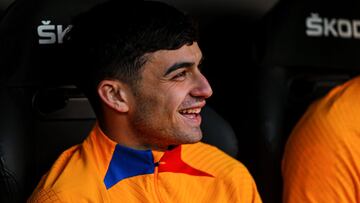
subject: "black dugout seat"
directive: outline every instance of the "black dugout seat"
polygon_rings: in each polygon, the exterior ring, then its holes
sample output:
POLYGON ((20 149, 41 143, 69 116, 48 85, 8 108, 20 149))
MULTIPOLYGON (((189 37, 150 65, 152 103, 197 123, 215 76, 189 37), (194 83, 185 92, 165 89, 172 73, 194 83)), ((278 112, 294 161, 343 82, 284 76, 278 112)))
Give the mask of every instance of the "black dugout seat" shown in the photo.
MULTIPOLYGON (((70 18, 103 0, 17 0, 8 9, 0 22, 0 65, 1 69, 0 82, 0 202, 23 202, 29 196, 41 177, 49 168, 58 155, 67 148, 82 141, 94 123, 95 117, 87 100, 81 92, 72 84, 67 67, 71 67, 73 62, 66 60, 62 44, 62 38, 70 22, 70 18)), ((224 120, 213 110, 206 107, 203 112, 203 122, 202 127, 205 136, 204 141, 215 145, 235 157, 237 153, 237 142, 236 137, 229 124, 224 120)))
POLYGON ((360 60, 358 55, 360 51, 360 2, 354 0, 336 1, 314 0, 285 0, 280 2, 261 20, 256 41, 256 60, 260 70, 258 88, 258 107, 257 111, 260 137, 258 145, 259 153, 259 171, 257 179, 259 188, 265 202, 281 202, 281 161, 284 145, 293 127, 311 102, 324 95, 332 88, 359 74, 360 70, 360 60))

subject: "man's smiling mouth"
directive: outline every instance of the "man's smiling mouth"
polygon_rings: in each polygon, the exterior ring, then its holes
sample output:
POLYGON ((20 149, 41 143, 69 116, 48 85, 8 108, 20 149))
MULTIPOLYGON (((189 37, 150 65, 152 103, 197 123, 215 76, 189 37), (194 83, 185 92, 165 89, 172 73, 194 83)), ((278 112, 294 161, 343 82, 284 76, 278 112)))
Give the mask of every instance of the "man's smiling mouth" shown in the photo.
POLYGON ((179 113, 185 118, 186 122, 193 126, 199 126, 201 123, 201 115, 200 117, 201 108, 191 108, 193 109, 188 109, 180 110, 179 113))
POLYGON ((201 108, 194 108, 190 109, 185 109, 178 111, 181 113, 179 114, 186 115, 191 114, 189 115, 194 114, 199 114, 201 112, 201 108))
POLYGON ((199 105, 198 105, 182 109, 178 111, 181 115, 185 118, 186 122, 193 126, 199 126, 201 123, 201 117, 200 113, 205 104, 205 102, 203 102, 199 105))

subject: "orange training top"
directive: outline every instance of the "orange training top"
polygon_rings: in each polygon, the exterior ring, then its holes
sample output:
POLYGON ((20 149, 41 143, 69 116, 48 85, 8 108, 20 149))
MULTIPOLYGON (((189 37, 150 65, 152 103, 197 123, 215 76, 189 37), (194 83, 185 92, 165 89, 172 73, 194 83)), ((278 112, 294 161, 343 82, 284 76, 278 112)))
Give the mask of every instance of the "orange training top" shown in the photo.
POLYGON ((324 98, 310 106, 308 110, 294 129, 286 145, 282 166, 282 170, 284 181, 284 192, 283 197, 284 203, 298 203, 302 202, 311 203, 360 203, 360 77, 357 77, 340 86, 336 87, 324 98))
POLYGON ((50 170, 41 180, 28 202, 128 202, 154 202, 159 203, 180 202, 193 203, 207 202, 227 202, 256 203, 261 202, 254 181, 246 168, 240 163, 216 148, 203 143, 190 144, 177 146, 164 152, 145 150, 136 150, 122 146, 114 142, 104 135, 97 124, 86 140, 80 145, 75 146, 67 150, 59 157, 50 170))

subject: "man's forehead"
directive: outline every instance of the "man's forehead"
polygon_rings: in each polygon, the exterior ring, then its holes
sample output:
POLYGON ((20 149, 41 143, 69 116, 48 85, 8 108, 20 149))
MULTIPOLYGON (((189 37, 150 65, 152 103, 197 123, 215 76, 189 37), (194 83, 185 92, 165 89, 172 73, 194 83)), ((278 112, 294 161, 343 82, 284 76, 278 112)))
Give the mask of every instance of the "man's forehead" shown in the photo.
POLYGON ((191 45, 184 45, 178 49, 174 50, 159 50, 152 53, 148 54, 148 60, 152 62, 170 62, 173 60, 185 60, 191 62, 196 62, 200 61, 202 57, 202 53, 196 42, 195 42, 191 45))

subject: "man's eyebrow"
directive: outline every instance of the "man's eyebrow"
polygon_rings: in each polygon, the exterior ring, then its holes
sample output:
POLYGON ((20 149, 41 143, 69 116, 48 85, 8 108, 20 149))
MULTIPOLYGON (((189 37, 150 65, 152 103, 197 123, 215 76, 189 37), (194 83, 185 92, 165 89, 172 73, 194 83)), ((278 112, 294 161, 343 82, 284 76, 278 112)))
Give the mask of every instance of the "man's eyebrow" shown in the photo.
MULTIPOLYGON (((189 68, 195 64, 196 63, 190 62, 179 62, 181 63, 176 63, 168 68, 165 73, 164 76, 166 76, 172 72, 178 69, 182 68, 186 67, 184 68, 189 68)), ((203 56, 200 60, 199 65, 203 62, 204 58, 203 56)))
POLYGON ((196 63, 190 62, 179 62, 181 63, 176 63, 168 68, 165 73, 164 76, 166 76, 170 74, 172 72, 178 69, 183 68, 188 68, 194 65, 196 63))

